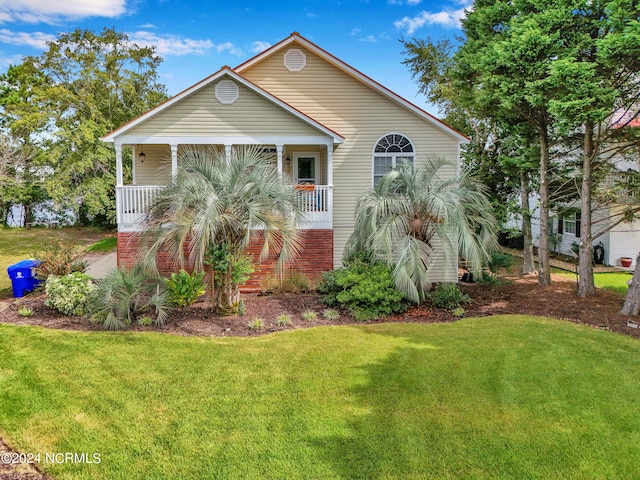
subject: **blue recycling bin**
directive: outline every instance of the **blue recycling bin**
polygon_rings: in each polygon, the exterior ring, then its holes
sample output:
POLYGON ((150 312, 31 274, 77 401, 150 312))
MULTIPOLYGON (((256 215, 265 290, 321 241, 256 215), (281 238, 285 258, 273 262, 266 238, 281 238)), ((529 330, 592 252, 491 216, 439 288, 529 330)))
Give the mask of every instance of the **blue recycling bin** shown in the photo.
POLYGON ((19 298, 32 291, 42 282, 35 277, 35 267, 39 266, 39 261, 35 260, 24 260, 8 267, 7 271, 12 283, 13 294, 14 298, 19 298))

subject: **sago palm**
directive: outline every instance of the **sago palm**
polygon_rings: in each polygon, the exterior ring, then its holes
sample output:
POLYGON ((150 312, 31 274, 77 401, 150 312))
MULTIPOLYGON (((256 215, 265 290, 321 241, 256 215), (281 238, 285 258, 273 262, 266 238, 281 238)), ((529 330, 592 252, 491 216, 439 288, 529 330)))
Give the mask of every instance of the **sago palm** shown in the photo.
POLYGON ((298 254, 300 237, 296 226, 299 216, 295 193, 290 182, 280 176, 274 164, 259 147, 240 147, 232 149, 231 159, 227 159, 223 151, 210 147, 188 149, 180 155, 178 173, 171 183, 155 200, 149 215, 145 236, 149 240, 146 244, 146 264, 152 264, 160 252, 166 252, 177 266, 203 270, 206 263, 211 263, 211 248, 229 257, 225 271, 214 272, 219 280, 211 293, 214 306, 218 311, 229 313, 237 309, 239 302, 238 276, 234 268, 241 263, 252 238, 259 236, 263 244, 259 260, 263 260, 270 255, 277 255, 276 268, 280 268, 291 262, 298 254))
POLYGON ((441 159, 425 159, 420 165, 402 164, 387 174, 375 187, 360 198, 356 207, 355 229, 347 245, 346 256, 363 255, 373 261, 385 264, 392 269, 395 287, 416 303, 422 302, 431 287, 434 259, 444 263, 445 275, 451 277, 456 274, 452 269, 457 267, 458 256, 465 260, 472 270, 479 272, 497 248, 496 236, 498 225, 491 206, 482 186, 465 171, 455 175, 455 165, 441 159))

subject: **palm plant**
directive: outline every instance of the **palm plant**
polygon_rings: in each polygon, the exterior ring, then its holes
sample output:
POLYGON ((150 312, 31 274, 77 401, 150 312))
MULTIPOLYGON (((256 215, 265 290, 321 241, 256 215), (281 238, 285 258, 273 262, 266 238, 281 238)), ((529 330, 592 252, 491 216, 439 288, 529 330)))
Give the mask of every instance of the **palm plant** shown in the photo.
POLYGON ((456 166, 445 160, 427 158, 417 167, 409 163, 401 164, 382 178, 378 185, 360 198, 356 210, 355 230, 347 244, 346 256, 363 255, 370 261, 383 263, 392 269, 395 287, 416 303, 422 302, 432 283, 430 272, 435 257, 443 258, 445 267, 457 264, 458 256, 462 257, 469 265, 473 271, 480 272, 497 246, 496 236, 498 225, 483 186, 465 171, 453 176, 449 175, 456 166))
POLYGON ((181 153, 178 173, 169 186, 156 198, 150 212, 145 234, 147 239, 145 260, 146 266, 153 266, 159 252, 164 251, 181 268, 188 267, 201 272, 206 264, 213 267, 211 295, 212 305, 220 313, 236 313, 239 303, 239 283, 247 278, 245 251, 254 237, 259 236, 262 242, 260 262, 276 250, 278 258, 275 268, 280 269, 294 260, 299 252, 300 239, 296 224, 300 217, 294 189, 290 181, 281 177, 272 161, 259 146, 233 148, 230 159, 226 158, 224 152, 213 147, 190 148, 181 153))

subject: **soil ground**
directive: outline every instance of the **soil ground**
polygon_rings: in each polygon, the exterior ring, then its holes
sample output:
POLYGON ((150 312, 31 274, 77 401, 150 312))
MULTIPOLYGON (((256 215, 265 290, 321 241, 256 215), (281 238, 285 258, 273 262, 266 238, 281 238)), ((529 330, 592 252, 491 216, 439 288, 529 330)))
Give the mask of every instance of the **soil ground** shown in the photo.
MULTIPOLYGON (((509 272, 502 272, 500 282, 494 286, 478 283, 460 283, 461 289, 471 297, 472 301, 465 309, 465 316, 478 317, 502 314, 521 314, 552 317, 640 338, 640 329, 627 326, 630 317, 618 314, 625 298, 620 293, 599 289, 594 296, 583 299, 577 297, 575 281, 564 276, 552 274, 553 285, 541 288, 537 284, 537 276, 520 276, 515 265, 509 272)), ((312 292, 291 294, 264 295, 256 294, 243 295, 246 312, 244 316, 226 317, 217 316, 210 312, 206 301, 200 301, 192 307, 175 311, 169 323, 163 327, 133 326, 132 331, 155 331, 184 336, 255 336, 277 331, 325 325, 361 323, 342 313, 340 320, 324 320, 322 313, 326 308, 312 292), (264 329, 254 331, 247 326, 249 322, 257 318, 264 319, 264 329), (291 324, 287 326, 276 326, 276 318, 283 313, 291 316, 291 324), (315 311, 317 318, 313 320, 304 320, 302 314, 307 311, 315 311)), ((44 294, 33 294, 18 301, 12 301, 0 306, 0 321, 13 324, 41 326, 47 328, 84 331, 102 329, 85 318, 62 316, 44 306, 44 294), (23 317, 18 314, 18 306, 28 307, 34 312, 32 317, 23 317)), ((451 312, 434 308, 426 304, 411 308, 405 313, 370 322, 401 322, 424 323, 449 322, 459 320, 451 312)), ((0 465, 0 479, 23 480, 47 479, 34 466, 0 465)), ((0 438, 0 453, 11 451, 0 438)))

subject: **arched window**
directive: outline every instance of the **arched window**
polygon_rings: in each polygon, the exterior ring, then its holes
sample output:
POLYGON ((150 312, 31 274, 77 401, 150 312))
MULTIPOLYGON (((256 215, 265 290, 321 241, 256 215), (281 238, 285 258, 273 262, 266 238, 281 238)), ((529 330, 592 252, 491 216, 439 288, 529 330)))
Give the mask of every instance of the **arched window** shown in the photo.
POLYGON ((394 133, 386 135, 379 140, 374 148, 373 159, 373 184, 377 185, 382 177, 398 164, 402 162, 414 163, 414 150, 413 145, 409 139, 403 135, 394 133))

